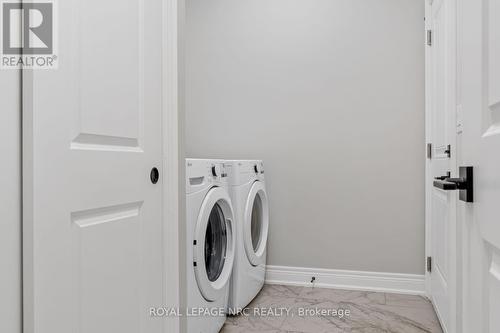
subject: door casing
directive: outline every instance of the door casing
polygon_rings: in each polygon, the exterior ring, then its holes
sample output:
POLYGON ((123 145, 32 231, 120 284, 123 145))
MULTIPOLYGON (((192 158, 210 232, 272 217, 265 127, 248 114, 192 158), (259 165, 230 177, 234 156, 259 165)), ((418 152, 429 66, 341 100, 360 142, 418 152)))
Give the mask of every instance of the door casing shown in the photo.
POLYGON ((22 333, 22 288, 21 249, 22 245, 21 238, 21 146, 21 78, 20 70, 9 69, 0 71, 0 89, 1 93, 0 104, 0 131, 2 139, 0 146, 2 154, 2 162, 0 166, 0 215, 2 219, 0 226, 0 265, 1 269, 0 278, 0 332, 22 333))

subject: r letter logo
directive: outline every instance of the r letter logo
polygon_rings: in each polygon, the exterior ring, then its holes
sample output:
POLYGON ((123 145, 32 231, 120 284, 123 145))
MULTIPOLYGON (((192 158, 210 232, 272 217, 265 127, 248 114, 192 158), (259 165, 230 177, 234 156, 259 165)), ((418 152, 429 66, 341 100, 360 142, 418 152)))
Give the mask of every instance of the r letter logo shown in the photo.
POLYGON ((2 40, 1 61, 0 67, 3 69, 53 69, 57 68, 56 44, 56 17, 54 0, 23 1, 21 4, 19 0, 0 0, 1 4, 1 26, 2 32, 0 36, 2 40))

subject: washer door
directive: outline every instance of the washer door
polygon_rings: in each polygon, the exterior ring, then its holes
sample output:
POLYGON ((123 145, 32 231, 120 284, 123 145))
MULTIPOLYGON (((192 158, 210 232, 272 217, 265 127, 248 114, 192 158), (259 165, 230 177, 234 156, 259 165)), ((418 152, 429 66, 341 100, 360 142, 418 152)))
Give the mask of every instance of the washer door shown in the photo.
POLYGON ((245 251, 250 262, 254 267, 265 263, 265 251, 267 244, 269 221, 269 215, 268 200, 264 184, 257 180, 252 186, 249 193, 245 209, 243 232, 244 231, 243 239, 244 238, 245 251))
POLYGON ((193 259, 195 274, 199 289, 203 296, 208 301, 214 301, 224 296, 224 290, 230 278, 233 265, 235 240, 233 236, 233 212, 230 199, 226 190, 216 187, 209 191, 202 204, 195 229, 193 259))

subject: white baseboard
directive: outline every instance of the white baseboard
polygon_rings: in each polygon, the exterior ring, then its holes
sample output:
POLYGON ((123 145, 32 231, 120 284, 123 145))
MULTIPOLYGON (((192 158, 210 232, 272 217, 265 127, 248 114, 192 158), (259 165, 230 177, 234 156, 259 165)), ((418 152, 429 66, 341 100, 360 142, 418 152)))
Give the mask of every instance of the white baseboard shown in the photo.
POLYGON ((389 273, 325 269, 305 268, 297 267, 275 266, 268 265, 266 268, 266 284, 275 284, 301 286, 312 286, 311 279, 315 277, 314 286, 320 288, 328 288, 371 291, 409 294, 418 295, 425 295, 425 279, 424 275, 389 273))

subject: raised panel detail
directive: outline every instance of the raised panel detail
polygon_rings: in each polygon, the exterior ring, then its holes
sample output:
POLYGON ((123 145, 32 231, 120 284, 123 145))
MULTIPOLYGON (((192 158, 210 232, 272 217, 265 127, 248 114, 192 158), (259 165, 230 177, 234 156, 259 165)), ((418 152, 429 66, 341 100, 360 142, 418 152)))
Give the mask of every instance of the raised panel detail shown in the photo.
POLYGON ((142 245, 142 233, 141 210, 142 202, 89 210, 72 214, 72 220, 74 228, 74 249, 73 258, 75 270, 75 278, 76 302, 74 306, 78 308, 78 314, 75 321, 81 325, 78 333, 137 332, 142 332, 141 326, 142 308, 141 292, 142 288, 141 274, 143 270, 142 245), (121 315, 117 319, 116 314, 121 315))
POLYGON ((90 150, 104 150, 111 151, 115 150, 120 151, 132 151, 141 152, 142 150, 139 146, 138 139, 118 137, 107 136, 103 135, 87 134, 80 134, 75 138, 71 144, 71 149, 90 150))
POLYGON ((446 23, 446 5, 444 1, 436 1, 433 5, 433 38, 435 41, 433 44, 432 60, 434 74, 433 75, 433 91, 434 97, 432 100, 432 113, 433 117, 432 121, 433 131, 432 129, 433 146, 437 149, 441 148, 441 153, 448 144, 447 104, 446 99, 449 83, 447 77, 447 72, 448 62, 446 41, 448 37, 446 23))
POLYGON ((127 147, 139 150, 141 141, 143 117, 144 76, 143 14, 143 0, 106 0, 106 6, 102 6, 102 0, 79 0, 77 13, 78 27, 77 35, 78 43, 78 62, 79 74, 78 89, 77 131, 72 144, 72 149, 92 149, 121 150, 127 147))
POLYGON ((446 284, 448 272, 448 246, 447 242, 448 238, 448 223, 449 217, 448 194, 440 190, 436 189, 433 194, 433 231, 437 237, 434 239, 438 240, 433 245, 435 249, 433 261, 436 272, 442 279, 445 284, 446 284))
POLYGON ((141 207, 143 202, 135 202, 137 203, 132 203, 88 210, 75 212, 71 214, 72 222, 81 227, 83 227, 100 224, 102 223, 111 222, 128 218, 138 217, 140 212, 141 207))

